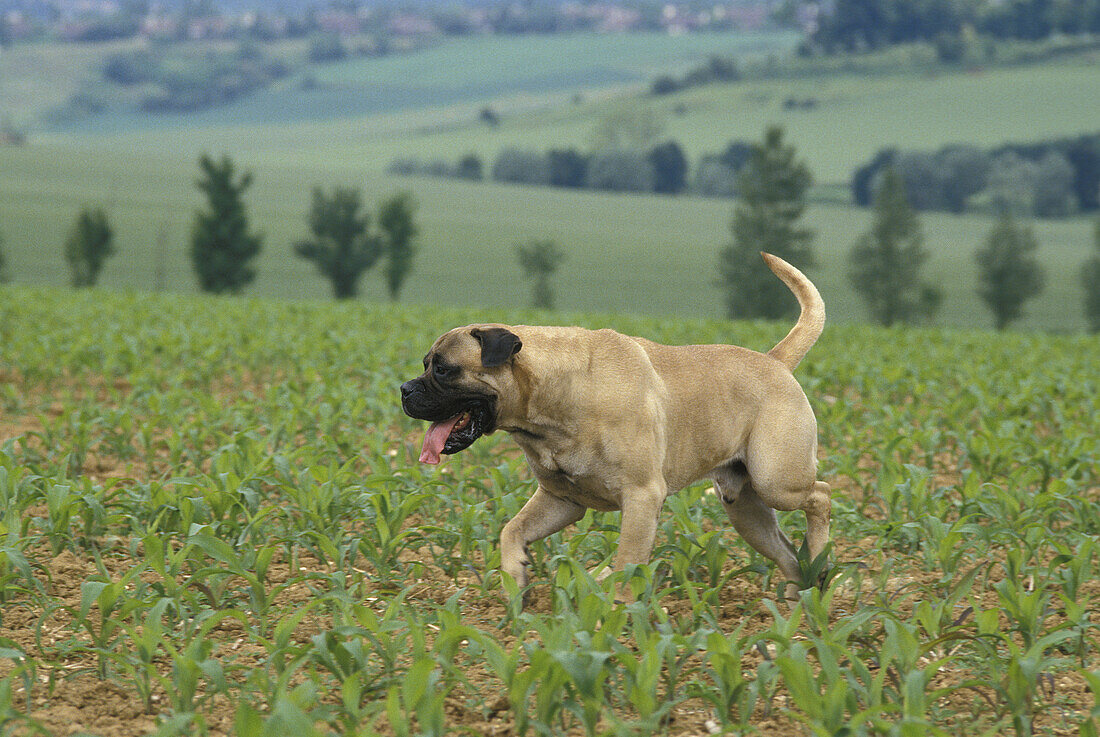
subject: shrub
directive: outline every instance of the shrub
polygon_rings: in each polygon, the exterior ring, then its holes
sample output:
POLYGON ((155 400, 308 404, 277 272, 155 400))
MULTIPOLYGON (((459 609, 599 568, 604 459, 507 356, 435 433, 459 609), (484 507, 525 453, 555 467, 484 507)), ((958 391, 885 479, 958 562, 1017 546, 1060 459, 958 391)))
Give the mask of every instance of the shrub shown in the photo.
POLYGON ((944 206, 951 212, 960 213, 966 210, 970 198, 978 194, 987 186, 989 173, 992 165, 992 159, 988 154, 973 146, 956 146, 944 149, 936 156, 940 163, 943 189, 942 195, 944 206))
POLYGON ((153 78, 153 74, 156 67, 156 61, 150 52, 139 49, 139 51, 119 53, 111 55, 104 63, 102 73, 106 80, 125 86, 148 82, 153 78))
POLYGON ((421 171, 421 162, 416 157, 401 157, 391 160, 386 169, 387 174, 402 175, 415 175, 421 171))
POLYGON ((905 190, 910 203, 916 210, 939 210, 946 209, 945 182, 944 170, 934 153, 912 151, 900 154, 896 160, 895 167, 905 186, 905 190))

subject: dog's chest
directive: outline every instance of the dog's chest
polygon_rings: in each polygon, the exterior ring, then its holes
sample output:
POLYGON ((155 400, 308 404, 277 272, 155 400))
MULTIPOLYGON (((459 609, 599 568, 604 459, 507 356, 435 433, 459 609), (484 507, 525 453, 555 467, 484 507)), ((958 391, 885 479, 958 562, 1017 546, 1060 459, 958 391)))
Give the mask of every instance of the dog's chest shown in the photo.
POLYGON ((554 452, 542 449, 536 452, 527 451, 528 461, 542 488, 550 494, 598 511, 616 511, 620 509, 620 489, 601 475, 592 471, 599 465, 584 453, 564 451, 554 452))

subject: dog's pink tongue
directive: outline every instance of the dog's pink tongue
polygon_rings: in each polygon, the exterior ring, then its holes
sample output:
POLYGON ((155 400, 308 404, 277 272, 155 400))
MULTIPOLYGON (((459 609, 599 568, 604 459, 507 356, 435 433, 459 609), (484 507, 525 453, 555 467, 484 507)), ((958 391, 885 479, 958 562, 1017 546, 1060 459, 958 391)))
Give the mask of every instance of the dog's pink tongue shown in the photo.
POLYGON ((438 464, 441 460, 441 452, 452 430, 461 417, 461 414, 448 420, 434 423, 430 426, 426 434, 422 451, 418 461, 429 464, 438 464))

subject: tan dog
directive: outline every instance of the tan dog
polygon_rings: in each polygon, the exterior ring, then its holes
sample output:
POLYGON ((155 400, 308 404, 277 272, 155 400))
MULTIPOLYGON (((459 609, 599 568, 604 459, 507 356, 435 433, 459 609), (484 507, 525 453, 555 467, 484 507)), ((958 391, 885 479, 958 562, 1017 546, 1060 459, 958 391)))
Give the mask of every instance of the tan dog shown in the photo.
MULTIPOLYGON (((607 330, 486 324, 456 328, 438 338, 424 359, 425 373, 401 386, 403 410, 412 417, 430 421, 420 461, 438 464, 441 453, 456 453, 497 428, 509 432, 523 450, 539 484, 535 493, 501 533, 501 567, 522 587, 527 584, 527 546, 579 520, 587 509, 622 511, 620 543, 614 560, 616 568, 649 562, 663 502, 668 495, 702 478, 712 478, 731 522, 746 541, 780 568, 790 582, 801 580, 794 546, 778 526, 775 510, 805 510, 809 556, 816 559, 828 542, 831 503, 828 484, 816 480, 817 423, 807 398, 791 373, 819 336, 824 326, 824 305, 816 288, 800 271, 776 256, 762 254, 769 267, 796 294, 802 313, 791 332, 766 354, 731 345, 667 346, 607 330)), ((798 588, 789 583, 788 598, 798 588)))

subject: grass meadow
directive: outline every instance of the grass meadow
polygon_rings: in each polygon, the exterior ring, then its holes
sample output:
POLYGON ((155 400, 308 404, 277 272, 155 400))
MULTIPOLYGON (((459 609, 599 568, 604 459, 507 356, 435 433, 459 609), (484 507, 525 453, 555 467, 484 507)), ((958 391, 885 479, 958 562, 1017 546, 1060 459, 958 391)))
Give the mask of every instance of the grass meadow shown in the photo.
MULTIPOLYGON (((391 177, 359 166, 360 157, 337 155, 335 149, 308 164, 300 153, 277 150, 236 157, 255 172, 255 184, 246 196, 253 222, 267 237, 250 294, 289 299, 327 297, 329 284, 292 253, 290 244, 307 235, 305 219, 312 185, 359 184, 371 203, 400 188, 415 193, 421 230, 416 265, 401 295, 404 302, 444 305, 467 304, 498 308, 524 306, 531 297, 512 252, 515 244, 534 237, 554 237, 568 255, 554 281, 559 308, 716 318, 724 311, 715 281, 717 253, 728 238, 733 202, 699 198, 601 194, 471 183, 440 179, 391 177)), ((193 292, 198 289, 186 252, 190 223, 202 200, 193 182, 199 167, 190 154, 32 143, 29 147, 0 149, 0 215, 11 272, 18 282, 60 285, 67 281, 62 244, 81 205, 99 203, 107 208, 115 231, 118 254, 107 263, 100 282, 107 287, 145 291, 193 292)), ((986 326, 992 323, 976 293, 977 272, 971 256, 993 225, 985 216, 922 215, 930 258, 925 274, 942 288, 946 298, 938 321, 949 326, 986 326)), ((1087 218, 1034 222, 1047 279, 1046 291, 1028 306, 1018 327, 1065 331, 1083 329, 1083 293, 1077 273, 1093 246, 1093 222, 1087 218)), ((805 220, 815 230, 819 269, 810 272, 823 294, 832 320, 861 322, 865 312, 845 278, 845 256, 858 235, 871 224, 868 211, 822 201, 809 207, 805 220)), ((363 277, 365 299, 386 299, 379 272, 363 277)))
MULTIPOLYGON (((532 605, 522 611, 510 604, 500 575, 497 536, 534 488, 522 458, 507 436, 493 435, 435 468, 416 463, 424 426, 400 413, 396 387, 419 370, 419 358, 436 333, 455 324, 486 319, 610 326, 670 343, 731 342, 766 350, 786 326, 646 317, 237 299, 6 286, 0 292, 0 727, 3 734, 178 735, 675 735, 1094 735, 1100 712, 1100 615, 1097 611, 1100 519, 1097 338, 831 325, 797 371, 820 419, 820 476, 832 485, 835 575, 824 592, 807 591, 794 607, 776 603, 780 577, 734 534, 704 482, 668 499, 651 564, 628 571, 637 603, 618 604, 613 589, 586 574, 613 555, 618 515, 590 513, 579 525, 533 546, 532 605)), ((792 513, 782 521, 797 541, 804 519, 792 513)))
MULTIPOLYGON (((569 256, 554 282, 560 308, 705 317, 722 315, 721 296, 714 283, 716 254, 728 237, 733 202, 689 197, 621 196, 389 176, 385 166, 402 156, 457 158, 473 151, 489 162, 502 147, 589 146, 598 122, 622 106, 645 106, 693 156, 720 149, 731 139, 757 140, 768 122, 782 123, 819 183, 805 222, 816 230, 820 268, 812 273, 836 322, 857 322, 866 316, 843 273, 847 251, 869 222, 869 212, 849 206, 846 184, 852 169, 883 146, 926 148, 961 142, 989 145, 1090 132, 1100 116, 1100 97, 1079 94, 1097 83, 1096 52, 1087 50, 1042 63, 951 71, 897 58, 891 72, 834 71, 824 76, 792 75, 696 88, 662 98, 639 96, 638 87, 659 70, 681 68, 705 53, 738 52, 755 61, 791 47, 791 36, 592 36, 470 41, 375 61, 359 60, 313 69, 318 81, 309 121, 289 107, 295 80, 214 112, 126 121, 107 114, 96 132, 76 127, 34 132, 26 147, 0 147, 0 229, 16 281, 59 286, 67 280, 61 245, 81 205, 104 205, 114 226, 119 255, 109 261, 101 280, 107 287, 188 293, 197 289, 186 254, 190 221, 201 200, 194 183, 200 152, 227 153, 256 176, 246 198, 255 226, 267 235, 253 296, 324 299, 329 289, 308 263, 292 258, 291 244, 304 235, 311 186, 361 185, 369 203, 400 189, 412 190, 420 204, 418 261, 401 297, 406 302, 503 308, 526 305, 529 295, 512 255, 515 244, 532 237, 555 237, 569 256), (403 80, 423 81, 419 99, 384 102, 403 80), (479 124, 476 113, 489 102, 501 113, 500 126, 479 124), (784 99, 817 99, 812 110, 785 110, 784 99), (332 108, 340 98, 354 114, 334 118, 332 108), (479 81, 492 71, 499 85, 491 89, 479 81)), ((926 273, 946 294, 938 323, 958 327, 991 325, 977 295, 973 253, 993 225, 987 217, 928 214, 922 217, 930 258, 926 273)), ((1034 223, 1048 284, 1016 327, 1070 332, 1084 327, 1078 269, 1093 247, 1093 220, 1076 217, 1034 223)), ((2 64, 24 76, 5 77, 5 98, 16 101, 14 78, 38 90, 51 71, 94 67, 86 47, 70 59, 46 46, 7 50, 2 64)), ((385 298, 377 274, 364 280, 365 299, 385 298)))

